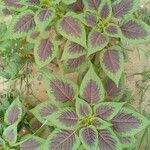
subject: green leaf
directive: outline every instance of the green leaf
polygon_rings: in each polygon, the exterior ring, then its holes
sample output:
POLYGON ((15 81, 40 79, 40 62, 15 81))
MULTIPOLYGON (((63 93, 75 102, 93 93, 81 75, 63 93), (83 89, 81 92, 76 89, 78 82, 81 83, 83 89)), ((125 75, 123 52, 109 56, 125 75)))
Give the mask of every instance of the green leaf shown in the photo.
POLYGON ((59 109, 53 104, 52 103, 51 101, 46 101, 44 102, 43 102, 38 105, 34 108, 29 111, 32 112, 37 119, 42 123, 44 123, 46 121, 47 117, 49 117, 55 112, 59 109))
POLYGON ((9 142, 10 145, 12 145, 16 143, 17 139, 17 124, 14 124, 9 126, 4 130, 3 134, 3 138, 8 142, 9 142))
POLYGON ((92 115, 92 109, 88 103, 83 100, 79 98, 77 98, 76 101, 76 106, 75 104, 76 112, 79 118, 81 118, 88 117, 86 116, 92 115))
POLYGON ((19 100, 19 98, 16 98, 11 104, 7 110, 4 117, 5 122, 10 125, 19 123, 21 121, 22 115, 22 104, 19 100))
POLYGON ((105 47, 106 47, 109 41, 108 37, 102 33, 98 30, 94 28, 93 28, 89 34, 88 37, 88 57, 89 55, 101 50, 105 47))
POLYGON ((5 23, 0 23, 0 34, 1 32, 0 36, 0 40, 3 39, 6 33, 7 29, 7 27, 5 23))
POLYGON ((104 32, 107 36, 112 37, 117 37, 115 38, 120 37, 122 36, 122 35, 120 27, 112 23, 110 23, 104 28, 104 32))
POLYGON ((0 149, 5 147, 5 142, 0 136, 0 149))
POLYGON ((117 114, 121 109, 125 103, 110 102, 102 102, 104 103, 100 103, 94 106, 94 113, 101 118, 105 120, 111 120, 114 116, 118 115, 117 114))
POLYGON ((49 75, 50 74, 46 74, 45 77, 45 86, 48 94, 52 102, 59 104, 65 104, 67 102, 74 102, 74 100, 78 93, 78 89, 77 85, 68 79, 62 76, 58 76, 53 74, 49 75))
POLYGON ((47 65, 56 57, 58 49, 57 43, 53 40, 47 39, 42 39, 38 41, 35 45, 34 52, 35 60, 39 68, 43 67, 47 65))
POLYGON ((88 71, 82 81, 80 88, 80 96, 86 101, 90 104, 95 104, 99 103, 99 102, 104 100, 104 89, 102 83, 100 79, 95 72, 92 66, 92 64, 90 68, 88 71))
POLYGON ((52 133, 47 139, 44 149, 45 150, 57 150, 55 149, 60 150, 77 150, 80 144, 80 141, 78 137, 75 133, 74 131, 70 131, 64 130, 55 129, 52 133))
POLYGON ((113 125, 110 123, 105 121, 98 117, 94 117, 92 120, 92 125, 96 127, 96 129, 105 129, 110 127, 113 125))
POLYGON ((131 136, 136 134, 147 127, 149 124, 150 126, 150 121, 142 115, 137 112, 134 111, 128 108, 122 108, 122 110, 113 118, 111 122, 112 122, 114 130, 120 134, 125 135, 129 135, 131 136))
POLYGON ((18 38, 25 37, 29 31, 33 29, 35 26, 34 18, 34 14, 31 10, 27 10, 27 11, 22 12, 17 15, 18 16, 13 17, 12 22, 11 21, 10 26, 8 30, 8 36, 11 38, 18 38))
POLYGON ((79 135, 80 139, 83 145, 86 150, 95 150, 96 146, 97 148, 98 142, 98 133, 95 127, 91 125, 86 127, 85 127, 81 129, 80 128, 79 135))
POLYGON ((84 47, 86 47, 86 34, 84 26, 80 22, 77 18, 68 13, 65 16, 57 22, 57 29, 58 33, 59 33, 66 38, 71 41, 79 44, 83 46, 84 47))
POLYGON ((56 127, 60 129, 71 130, 75 130, 77 128, 78 124, 78 120, 79 120, 77 115, 74 109, 73 108, 65 107, 67 108, 62 108, 62 109, 54 113, 49 117, 47 117, 47 120, 52 122, 56 127))
POLYGON ((70 41, 68 40, 65 44, 64 50, 62 56, 61 60, 70 59, 77 58, 81 56, 82 56, 87 53, 87 50, 85 48, 78 44, 70 41))
POLYGON ((118 87, 119 81, 120 80, 124 67, 123 67, 124 65, 124 59, 122 51, 121 53, 121 48, 118 46, 113 46, 103 50, 100 54, 100 62, 101 66, 108 77, 113 80, 116 84, 118 87))
POLYGON ((64 4, 68 5, 73 3, 77 1, 75 0, 61 0, 64 4))
POLYGON ((43 147, 44 142, 45 144, 45 140, 39 137, 32 135, 26 135, 28 136, 24 136, 22 140, 21 139, 20 143, 19 147, 20 145, 20 150, 26 150, 30 148, 32 150, 41 150, 43 147))
POLYGON ((135 44, 138 43, 138 44, 140 43, 144 43, 150 41, 150 26, 145 23, 142 21, 130 18, 129 18, 125 20, 120 28, 121 28, 122 34, 122 41, 126 40, 127 42, 135 44))
POLYGON ((55 16, 55 9, 51 7, 52 8, 46 9, 40 9, 36 12, 35 17, 35 22, 37 27, 42 31, 44 31, 44 30, 51 22, 54 18, 55 16))

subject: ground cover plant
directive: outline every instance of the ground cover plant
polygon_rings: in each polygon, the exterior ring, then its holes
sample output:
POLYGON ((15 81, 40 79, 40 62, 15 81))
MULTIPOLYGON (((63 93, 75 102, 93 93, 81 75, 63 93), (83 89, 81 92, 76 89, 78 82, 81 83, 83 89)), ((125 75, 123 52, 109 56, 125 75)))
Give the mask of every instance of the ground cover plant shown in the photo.
POLYGON ((135 146, 137 142, 136 135, 141 131, 148 128, 150 124, 150 120, 135 110, 130 104, 132 97, 132 93, 126 89, 125 82, 124 64, 127 60, 127 54, 126 45, 131 44, 149 43, 150 39, 150 29, 149 25, 140 20, 136 12, 140 4, 140 0, 43 0, 0 0, 1 13, 4 17, 11 16, 11 21, 0 23, 0 28, 1 32, 0 39, 1 65, 0 75, 7 79, 7 82, 14 82, 18 81, 25 82, 27 89, 27 94, 29 94, 30 86, 28 82, 30 75, 29 66, 35 64, 43 80, 49 99, 34 106, 27 105, 25 97, 22 92, 14 88, 2 95, 0 106, 0 131, 1 135, 0 140, 0 149, 43 150, 131 150, 136 149, 135 146), (63 75, 59 75, 48 65, 52 64, 63 70, 63 75), (69 73, 74 73, 78 73, 77 81, 68 79, 65 75, 69 73))

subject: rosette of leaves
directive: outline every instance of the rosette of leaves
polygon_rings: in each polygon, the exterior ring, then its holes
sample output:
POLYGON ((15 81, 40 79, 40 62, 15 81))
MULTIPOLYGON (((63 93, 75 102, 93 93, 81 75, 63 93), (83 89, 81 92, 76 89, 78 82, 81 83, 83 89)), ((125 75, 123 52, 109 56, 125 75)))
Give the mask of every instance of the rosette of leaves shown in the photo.
MULTIPOLYGON (((52 126, 56 129, 49 135, 44 146, 44 150, 58 150, 62 149, 67 150, 75 150, 82 149, 89 150, 93 149, 108 150, 120 150, 133 148, 136 140, 135 135, 149 125, 150 125, 150 121, 146 118, 137 112, 127 107, 124 102, 108 102, 104 101, 107 96, 107 93, 103 87, 103 83, 97 75, 92 66, 91 66, 85 75, 78 90, 76 85, 71 81, 63 77, 59 77, 53 74, 49 76, 45 77, 46 87, 49 97, 52 101, 47 101, 40 104, 31 110, 31 111, 35 116, 41 123, 46 122, 48 126, 52 126)), ((112 91, 116 93, 116 90, 112 91)))
POLYGON ((96 62, 93 60, 97 59, 97 62, 106 75, 118 85, 123 71, 123 63, 124 61, 122 45, 125 41, 132 44, 147 42, 150 38, 150 29, 148 25, 135 17, 134 13, 137 9, 139 5, 139 0, 118 0, 114 1, 108 0, 60 0, 49 0, 51 1, 43 0, 44 1, 36 0, 33 1, 29 0, 17 0, 11 1, 5 0, 1 0, 2 5, 8 9, 13 10, 12 12, 13 16, 4 39, 12 39, 25 38, 27 42, 33 43, 35 61, 39 68, 46 67, 50 63, 55 63, 64 69, 65 72, 72 72, 84 70, 90 65, 89 61, 96 62))

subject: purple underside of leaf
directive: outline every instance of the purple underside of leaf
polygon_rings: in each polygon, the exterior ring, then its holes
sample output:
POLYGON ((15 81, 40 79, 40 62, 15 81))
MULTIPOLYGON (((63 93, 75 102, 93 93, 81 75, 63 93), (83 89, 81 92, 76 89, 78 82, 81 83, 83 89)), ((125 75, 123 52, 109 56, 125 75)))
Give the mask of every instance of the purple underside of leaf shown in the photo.
POLYGON ((143 38, 147 37, 148 34, 146 30, 139 24, 135 21, 133 20, 129 20, 129 21, 122 25, 121 30, 123 34, 126 38, 133 39, 145 39, 143 38))
POLYGON ((79 111, 80 115, 84 117, 89 115, 90 113, 90 111, 87 105, 83 104, 81 104, 79 108, 79 111))
POLYGON ((81 26, 80 25, 78 21, 76 21, 78 20, 70 16, 65 16, 67 17, 64 17, 60 23, 60 25, 63 31, 67 33, 68 35, 77 36, 75 37, 80 37, 82 32, 81 26))
POLYGON ((130 12, 130 10, 132 10, 134 4, 134 0, 121 0, 121 1, 112 7, 113 12, 113 16, 117 18, 120 17, 122 17, 130 12))
POLYGON ((73 100, 75 94, 73 88, 74 87, 72 87, 66 82, 59 80, 53 80, 50 82, 50 86, 52 89, 52 93, 56 98, 58 100, 62 102, 65 102, 71 100, 69 101, 73 100))
POLYGON ((101 18, 107 19, 108 16, 109 18, 110 13, 110 9, 108 5, 109 4, 105 4, 102 8, 101 12, 100 13, 101 18))
POLYGON ((110 25, 108 26, 107 26, 105 30, 106 30, 107 33, 112 34, 117 34, 118 32, 118 30, 116 26, 110 25))
POLYGON ((67 112, 63 112, 59 117, 60 118, 58 118, 60 122, 64 124, 64 125, 68 127, 73 126, 75 126, 76 125, 78 121, 78 117, 76 113, 74 112, 76 111, 65 111, 67 112))
POLYGON ((19 116, 20 110, 17 105, 14 105, 10 110, 8 113, 8 119, 7 117, 8 122, 12 124, 16 122, 17 121, 19 116))
POLYGON ((141 125, 141 121, 130 113, 123 112, 119 112, 113 119, 112 121, 113 127, 117 132, 125 132, 133 130, 131 129, 135 129, 137 128, 141 125))
POLYGON ((85 19, 88 25, 92 27, 96 26, 97 21, 96 16, 93 15, 88 13, 88 14, 85 15, 85 19))
POLYGON ((21 5, 19 0, 2 0, 7 6, 18 7, 22 7, 24 5, 21 5))
POLYGON ((71 131, 61 130, 63 131, 58 132, 49 142, 49 150, 70 150, 74 147, 75 139, 75 134, 71 131))
POLYGON ((46 9, 45 10, 41 10, 38 15, 38 19, 42 22, 48 19, 49 19, 49 18, 52 14, 53 13, 52 10, 46 9))
POLYGON ((113 137, 112 139, 111 132, 108 130, 100 130, 99 133, 99 150, 117 150, 116 147, 117 142, 113 137))
POLYGON ((36 39, 40 34, 40 32, 36 31, 34 32, 32 32, 30 37, 33 39, 36 39))
POLYGON ((41 117, 48 117, 46 116, 50 115, 57 110, 56 106, 55 106, 51 104, 46 104, 48 105, 42 108, 41 109, 39 113, 40 113, 41 117))
POLYGON ((91 147, 95 144, 95 140, 97 139, 96 135, 95 130, 91 129, 93 128, 88 127, 86 128, 82 131, 82 135, 81 135, 85 143, 90 147, 91 147))
POLYGON ((83 47, 80 45, 76 43, 72 42, 70 42, 69 46, 67 47, 69 47, 68 51, 70 52, 68 53, 74 54, 75 53, 79 53, 85 51, 84 47, 83 47))
POLYGON ((127 137, 129 136, 125 137, 119 137, 120 142, 123 144, 129 144, 133 141, 131 141, 131 137, 127 137))
POLYGON ((101 106, 96 109, 96 113, 99 117, 103 119, 107 119, 113 112, 113 107, 112 107, 108 105, 107 106, 103 105, 105 106, 101 106))
POLYGON ((88 2, 86 2, 89 8, 94 9, 96 10, 96 8, 97 10, 101 2, 101 0, 85 0, 88 2))
POLYGON ((77 68, 85 62, 85 56, 80 56, 79 58, 69 59, 67 62, 67 66, 70 68, 76 69, 77 68))
POLYGON ((83 90, 83 96, 82 94, 83 99, 87 101, 87 102, 92 104, 97 103, 100 98, 100 90, 96 82, 97 81, 95 81, 92 79, 88 81, 87 82, 86 86, 83 90))
POLYGON ((118 87, 117 86, 112 80, 107 80, 107 82, 105 84, 105 89, 107 93, 108 96, 113 97, 118 96, 120 91, 120 88, 118 87))
POLYGON ((105 37, 99 32, 95 31, 94 33, 93 31, 89 38, 89 42, 90 42, 92 47, 94 48, 101 47, 101 45, 105 44, 107 41, 106 37, 105 37))
POLYGON ((50 40, 48 39, 43 39, 40 43, 38 49, 38 54, 41 62, 42 61, 46 61, 47 59, 48 58, 52 56, 53 52, 54 46, 50 40))
POLYGON ((21 150, 36 150, 40 145, 40 143, 39 142, 35 140, 30 138, 30 139, 27 140, 21 144, 20 145, 21 150))
POLYGON ((11 130, 8 130, 5 136, 8 142, 9 141, 10 142, 14 140, 15 136, 13 129, 9 129, 11 130))
POLYGON ((80 11, 79 12, 83 11, 84 6, 82 2, 82 0, 78 0, 74 3, 69 5, 69 8, 74 11, 78 11, 76 12, 80 11))
POLYGON ((13 30, 15 31, 13 32, 27 32, 33 28, 35 26, 34 15, 30 14, 26 14, 24 15, 20 18, 18 20, 15 25, 13 30))
POLYGON ((117 51, 113 49, 108 49, 104 52, 103 61, 103 62, 110 72, 114 73, 118 73, 116 72, 118 71, 120 67, 119 62, 119 55, 117 51))

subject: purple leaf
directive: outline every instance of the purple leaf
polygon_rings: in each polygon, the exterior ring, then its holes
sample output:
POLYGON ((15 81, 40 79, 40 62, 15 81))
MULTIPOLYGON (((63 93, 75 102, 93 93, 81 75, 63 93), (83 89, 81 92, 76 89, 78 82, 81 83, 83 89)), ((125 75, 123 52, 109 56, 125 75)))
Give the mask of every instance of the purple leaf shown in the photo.
POLYGON ((42 32, 51 22, 55 16, 55 9, 54 8, 50 8, 48 9, 40 9, 40 10, 36 12, 35 19, 36 24, 40 30, 41 28, 42 32))
POLYGON ((87 11, 77 16, 79 18, 77 19, 81 19, 79 20, 84 23, 86 25, 90 27, 92 27, 96 26, 97 22, 97 18, 96 14, 89 11, 87 11))
POLYGON ((58 21, 57 27, 57 31, 63 36, 69 40, 77 43, 85 47, 86 45, 86 34, 83 24, 80 23, 78 19, 70 15, 69 16, 69 12, 67 15, 62 18, 62 19, 58 21))
POLYGON ((17 126, 16 125, 12 125, 10 126, 9 126, 4 130, 3 135, 4 139, 8 142, 9 142, 10 145, 12 145, 16 143, 17 139, 17 126))
POLYGON ((112 80, 108 79, 107 79, 105 83, 105 86, 104 87, 107 94, 107 96, 111 97, 112 98, 118 97, 117 98, 121 96, 122 96, 123 92, 122 94, 123 89, 122 85, 122 81, 120 81, 120 83, 118 87, 117 86, 112 80))
POLYGON ((78 121, 79 120, 77 115, 74 109, 70 108, 65 108, 61 109, 62 110, 55 112, 57 113, 53 113, 50 117, 46 118, 48 119, 49 122, 49 120, 57 127, 61 129, 72 130, 73 130, 77 127, 78 121))
POLYGON ((136 42, 140 43, 139 42, 141 43, 146 41, 149 40, 149 34, 150 30, 149 26, 144 23, 144 22, 136 20, 132 20, 130 19, 126 21, 126 23, 125 21, 121 27, 122 35, 123 33, 123 38, 132 42, 136 42))
POLYGON ((31 135, 32 136, 25 136, 27 137, 23 140, 22 141, 20 145, 20 150, 36 150, 42 148, 42 145, 45 141, 41 138, 31 135))
POLYGON ((112 120, 113 127, 115 130, 116 131, 123 134, 127 135, 128 134, 133 135, 144 129, 146 126, 150 124, 149 120, 140 114, 136 112, 131 110, 128 108, 123 108, 112 120))
POLYGON ((108 38, 100 32, 98 30, 94 29, 89 33, 88 40, 88 55, 89 55, 101 50, 102 49, 108 44, 108 38))
POLYGON ((24 5, 21 5, 21 1, 19 0, 2 0, 2 1, 6 6, 18 8, 22 7, 24 5))
POLYGON ((70 59, 68 60, 66 65, 67 65, 68 68, 75 69, 82 65, 84 62, 85 64, 85 56, 80 56, 80 57, 72 59, 70 59))
POLYGON ((120 37, 121 35, 121 29, 116 25, 111 23, 107 25, 107 28, 106 26, 104 31, 108 36, 113 37, 120 37))
POLYGON ((32 30, 28 33, 27 38, 28 42, 33 43, 34 43, 38 40, 39 40, 40 35, 40 31, 36 30, 38 29, 34 29, 32 30))
POLYGON ((11 24, 12 24, 10 28, 10 31, 12 35, 14 38, 18 38, 26 36, 29 31, 35 27, 34 16, 33 12, 31 11, 25 11, 27 12, 23 12, 18 15, 13 19, 11 24))
POLYGON ((101 3, 101 0, 88 0, 84 1, 84 0, 83 1, 85 5, 86 9, 91 10, 97 10, 99 7, 101 3))
POLYGON ((100 55, 100 59, 101 65, 104 71, 108 76, 111 79, 118 85, 121 75, 123 71, 123 67, 124 63, 123 59, 123 55, 121 51, 121 48, 118 46, 113 46, 111 47, 106 49, 102 51, 100 55))
POLYGON ((58 76, 51 74, 51 76, 47 76, 45 82, 46 88, 49 95, 52 100, 59 103, 64 103, 68 101, 73 101, 77 94, 78 88, 73 82, 61 76, 58 76))
POLYGON ((79 139, 75 133, 75 132, 72 131, 62 130, 55 129, 52 133, 48 138, 46 144, 46 149, 55 150, 73 150, 78 148, 80 144, 80 143, 79 139))
POLYGON ((44 66, 49 64, 55 57, 57 53, 57 46, 54 42, 49 39, 42 39, 38 41, 35 45, 34 53, 35 55, 35 60, 37 64, 38 64, 40 68, 44 66))
POLYGON ((101 18, 101 19, 108 20, 109 20, 112 14, 112 12, 111 1, 109 0, 105 0, 102 4, 101 8, 100 6, 99 14, 101 18))
POLYGON ((99 101, 103 101, 104 97, 104 91, 102 83, 100 79, 95 72, 92 66, 91 66, 89 70, 86 74, 85 77, 84 77, 80 87, 80 96, 86 101, 90 104, 95 104, 99 102, 99 101))
POLYGON ((40 4, 40 0, 26 0, 26 2, 28 5, 35 6, 40 4))
POLYGON ((96 128, 94 126, 90 125, 90 126, 80 129, 79 134, 80 139, 85 149, 89 150, 93 150, 97 147, 98 143, 98 134, 96 128))
POLYGON ((83 6, 82 0, 77 0, 76 2, 69 5, 69 8, 74 11, 77 12, 82 12, 84 7, 84 4, 83 6))
POLYGON ((125 103, 110 102, 102 102, 104 103, 100 103, 95 106, 94 107, 94 113, 99 117, 105 120, 111 120, 121 109, 124 104, 125 103))
POLYGON ((84 55, 85 53, 86 55, 86 51, 85 48, 78 44, 74 42, 68 41, 67 41, 64 48, 63 54, 61 60, 70 59, 77 58, 84 55))
POLYGON ((116 136, 113 132, 113 131, 106 129, 102 129, 104 130, 100 130, 98 133, 99 139, 98 150, 121 150, 121 146, 116 136))
POLYGON ((51 116, 52 114, 58 110, 58 108, 53 104, 49 101, 44 101, 46 102, 41 103, 34 108, 29 111, 32 112, 37 119, 42 123, 44 123, 47 117, 51 116))
POLYGON ((6 123, 11 125, 17 123, 19 123, 21 119, 22 115, 22 105, 18 98, 14 100, 11 104, 7 110, 5 114, 5 121, 6 123))
POLYGON ((30 124, 31 130, 35 131, 39 129, 42 125, 42 123, 35 118, 33 118, 30 122, 30 124))
POLYGON ((123 16, 128 15, 132 13, 137 7, 138 5, 139 7, 139 2, 140 4, 139 0, 121 0, 114 2, 112 9, 113 9, 113 16, 116 18, 125 17, 123 16))
POLYGON ((89 104, 83 100, 79 98, 77 99, 76 100, 76 110, 78 117, 82 118, 87 117, 87 116, 92 115, 92 110, 89 104))

